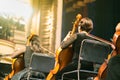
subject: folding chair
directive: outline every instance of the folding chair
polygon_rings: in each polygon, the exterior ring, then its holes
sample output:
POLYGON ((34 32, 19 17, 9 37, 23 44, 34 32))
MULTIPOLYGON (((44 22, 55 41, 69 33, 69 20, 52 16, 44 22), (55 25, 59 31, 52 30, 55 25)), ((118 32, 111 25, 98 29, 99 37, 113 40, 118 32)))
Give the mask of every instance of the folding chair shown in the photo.
POLYGON ((55 63, 54 57, 51 57, 47 55, 45 55, 41 53, 33 53, 31 57, 29 68, 29 71, 27 76, 27 80, 45 80, 46 76, 42 73, 49 73, 49 72, 54 66, 54 61, 55 63), (43 79, 42 79, 38 78, 40 79, 31 77, 31 73, 32 71, 36 72, 40 72, 41 76, 42 74, 43 79))
MULTIPOLYGON (((68 75, 69 74, 73 73, 77 73, 77 80, 80 80, 80 74, 83 72, 89 75, 87 76, 89 77, 93 77, 97 75, 97 71, 82 70, 81 69, 81 61, 84 61, 82 60, 89 62, 91 62, 95 64, 102 64, 107 57, 110 52, 111 54, 112 49, 110 45, 106 43, 100 41, 88 39, 84 39, 81 44, 80 50, 79 54, 78 67, 76 70, 63 73, 62 78, 62 80, 64 79, 66 74, 68 75)), ((91 78, 90 80, 92 80, 91 78)))

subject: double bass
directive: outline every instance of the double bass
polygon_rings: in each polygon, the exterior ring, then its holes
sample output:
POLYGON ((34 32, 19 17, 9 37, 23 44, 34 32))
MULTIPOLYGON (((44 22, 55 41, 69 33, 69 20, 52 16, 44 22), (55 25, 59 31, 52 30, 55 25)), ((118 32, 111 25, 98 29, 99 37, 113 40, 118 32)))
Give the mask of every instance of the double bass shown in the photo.
MULTIPOLYGON (((116 50, 113 50, 111 54, 109 54, 107 60, 106 59, 100 67, 98 71, 98 75, 93 79, 95 80, 105 80, 106 76, 107 65, 110 58, 117 55, 118 53, 117 54, 116 50)), ((114 45, 116 45, 116 41, 119 35, 120 35, 120 31, 118 31, 114 33, 112 42, 113 42, 114 45)))
MULTIPOLYGON (((73 47, 70 46, 62 50, 61 48, 58 48, 56 51, 55 64, 54 69, 50 71, 50 72, 47 77, 46 80, 55 80, 55 74, 61 70, 66 66, 69 64, 67 63, 70 63, 72 59, 73 55, 73 52, 71 48, 73 47), (69 55, 68 56, 68 54, 69 54, 69 55)), ((77 28, 80 21, 82 17, 81 14, 78 14, 76 17, 76 21, 74 22, 73 27, 71 32, 71 36, 72 35, 75 33, 76 29, 77 28)))

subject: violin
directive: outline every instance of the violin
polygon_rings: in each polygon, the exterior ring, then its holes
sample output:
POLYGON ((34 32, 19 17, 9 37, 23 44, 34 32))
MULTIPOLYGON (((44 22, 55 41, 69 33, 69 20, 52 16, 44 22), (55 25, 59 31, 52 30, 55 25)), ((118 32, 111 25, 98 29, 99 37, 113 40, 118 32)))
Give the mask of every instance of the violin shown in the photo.
MULTIPOLYGON (((110 54, 108 56, 107 61, 106 59, 100 67, 98 71, 98 75, 93 79, 95 80, 105 80, 106 76, 107 65, 110 58, 117 55, 118 53, 117 54, 116 50, 112 50, 114 51, 110 54)), ((114 33, 112 42, 113 42, 114 45, 116 45, 116 43, 117 39, 120 34, 120 32, 118 31, 114 33)))
MULTIPOLYGON (((47 77, 46 80, 55 80, 55 74, 61 70, 66 66, 68 65, 68 62, 69 64, 72 60, 73 54, 73 52, 71 48, 73 47, 70 46, 64 49, 58 48, 56 51, 55 64, 54 69, 50 71, 50 72, 47 77), (68 54, 69 54, 69 55, 68 56, 68 54)), ((76 28, 77 28, 80 21, 82 17, 81 14, 78 14, 76 17, 76 21, 74 23, 72 31, 71 30, 71 35, 73 35, 76 30, 76 28)))

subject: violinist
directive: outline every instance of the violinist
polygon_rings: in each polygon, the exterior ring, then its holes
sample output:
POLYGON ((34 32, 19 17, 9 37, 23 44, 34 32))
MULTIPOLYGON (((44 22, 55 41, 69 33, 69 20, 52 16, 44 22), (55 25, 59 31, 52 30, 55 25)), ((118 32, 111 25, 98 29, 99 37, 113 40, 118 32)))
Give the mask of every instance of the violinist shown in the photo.
MULTIPOLYGON (((69 33, 71 32, 69 32, 62 42, 59 49, 61 49, 61 50, 66 48, 71 45, 73 50, 73 55, 72 62, 70 63, 56 74, 55 76, 55 80, 56 80, 60 79, 63 73, 69 71, 78 69, 77 68, 79 55, 80 47, 81 43, 83 39, 89 38, 91 38, 86 35, 89 34, 93 29, 93 23, 91 19, 87 17, 83 18, 82 18, 79 23, 78 26, 78 33, 76 33, 72 35, 69 33)), ((93 64, 88 63, 86 62, 81 62, 84 64, 80 67, 86 69, 93 70, 93 64)), ((68 54, 69 56, 69 53, 68 54)))
POLYGON ((112 58, 111 57, 108 63, 107 71, 106 76, 106 80, 119 80, 120 78, 120 68, 119 70, 120 66, 120 23, 118 23, 116 27, 116 32, 114 34, 113 38, 113 42, 115 45, 115 51, 116 55, 115 53, 112 58))

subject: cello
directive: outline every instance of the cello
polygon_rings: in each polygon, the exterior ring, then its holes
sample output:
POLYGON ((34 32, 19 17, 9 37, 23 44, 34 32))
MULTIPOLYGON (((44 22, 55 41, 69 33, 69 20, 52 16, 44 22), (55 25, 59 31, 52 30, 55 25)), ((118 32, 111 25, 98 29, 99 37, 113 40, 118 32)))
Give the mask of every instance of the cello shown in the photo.
MULTIPOLYGON (((114 51, 110 54, 108 56, 107 61, 106 59, 100 67, 98 71, 98 75, 93 79, 96 80, 105 80, 106 76, 107 65, 110 58, 117 55, 117 54, 116 50, 112 50, 114 51)), ((112 41, 114 45, 116 45, 116 41, 119 35, 120 35, 120 31, 116 31, 113 36, 113 40, 112 41)))
MULTIPOLYGON (((58 48, 56 51, 55 64, 54 69, 50 71, 46 79, 47 80, 55 80, 55 74, 61 70, 66 66, 68 65, 68 62, 69 64, 72 60, 73 54, 73 52, 71 48, 73 47, 70 46, 62 50, 61 48, 58 48), (69 54, 69 55, 68 56, 68 54, 69 54)), ((78 14, 76 17, 76 21, 74 22, 73 27, 71 33, 72 36, 75 32, 77 27, 78 27, 79 21, 80 21, 82 17, 81 14, 78 14)))
POLYGON ((24 61, 23 56, 19 56, 17 59, 13 59, 12 64, 12 69, 11 73, 10 73, 3 79, 6 80, 11 80, 11 79, 15 74, 24 69, 24 61))

